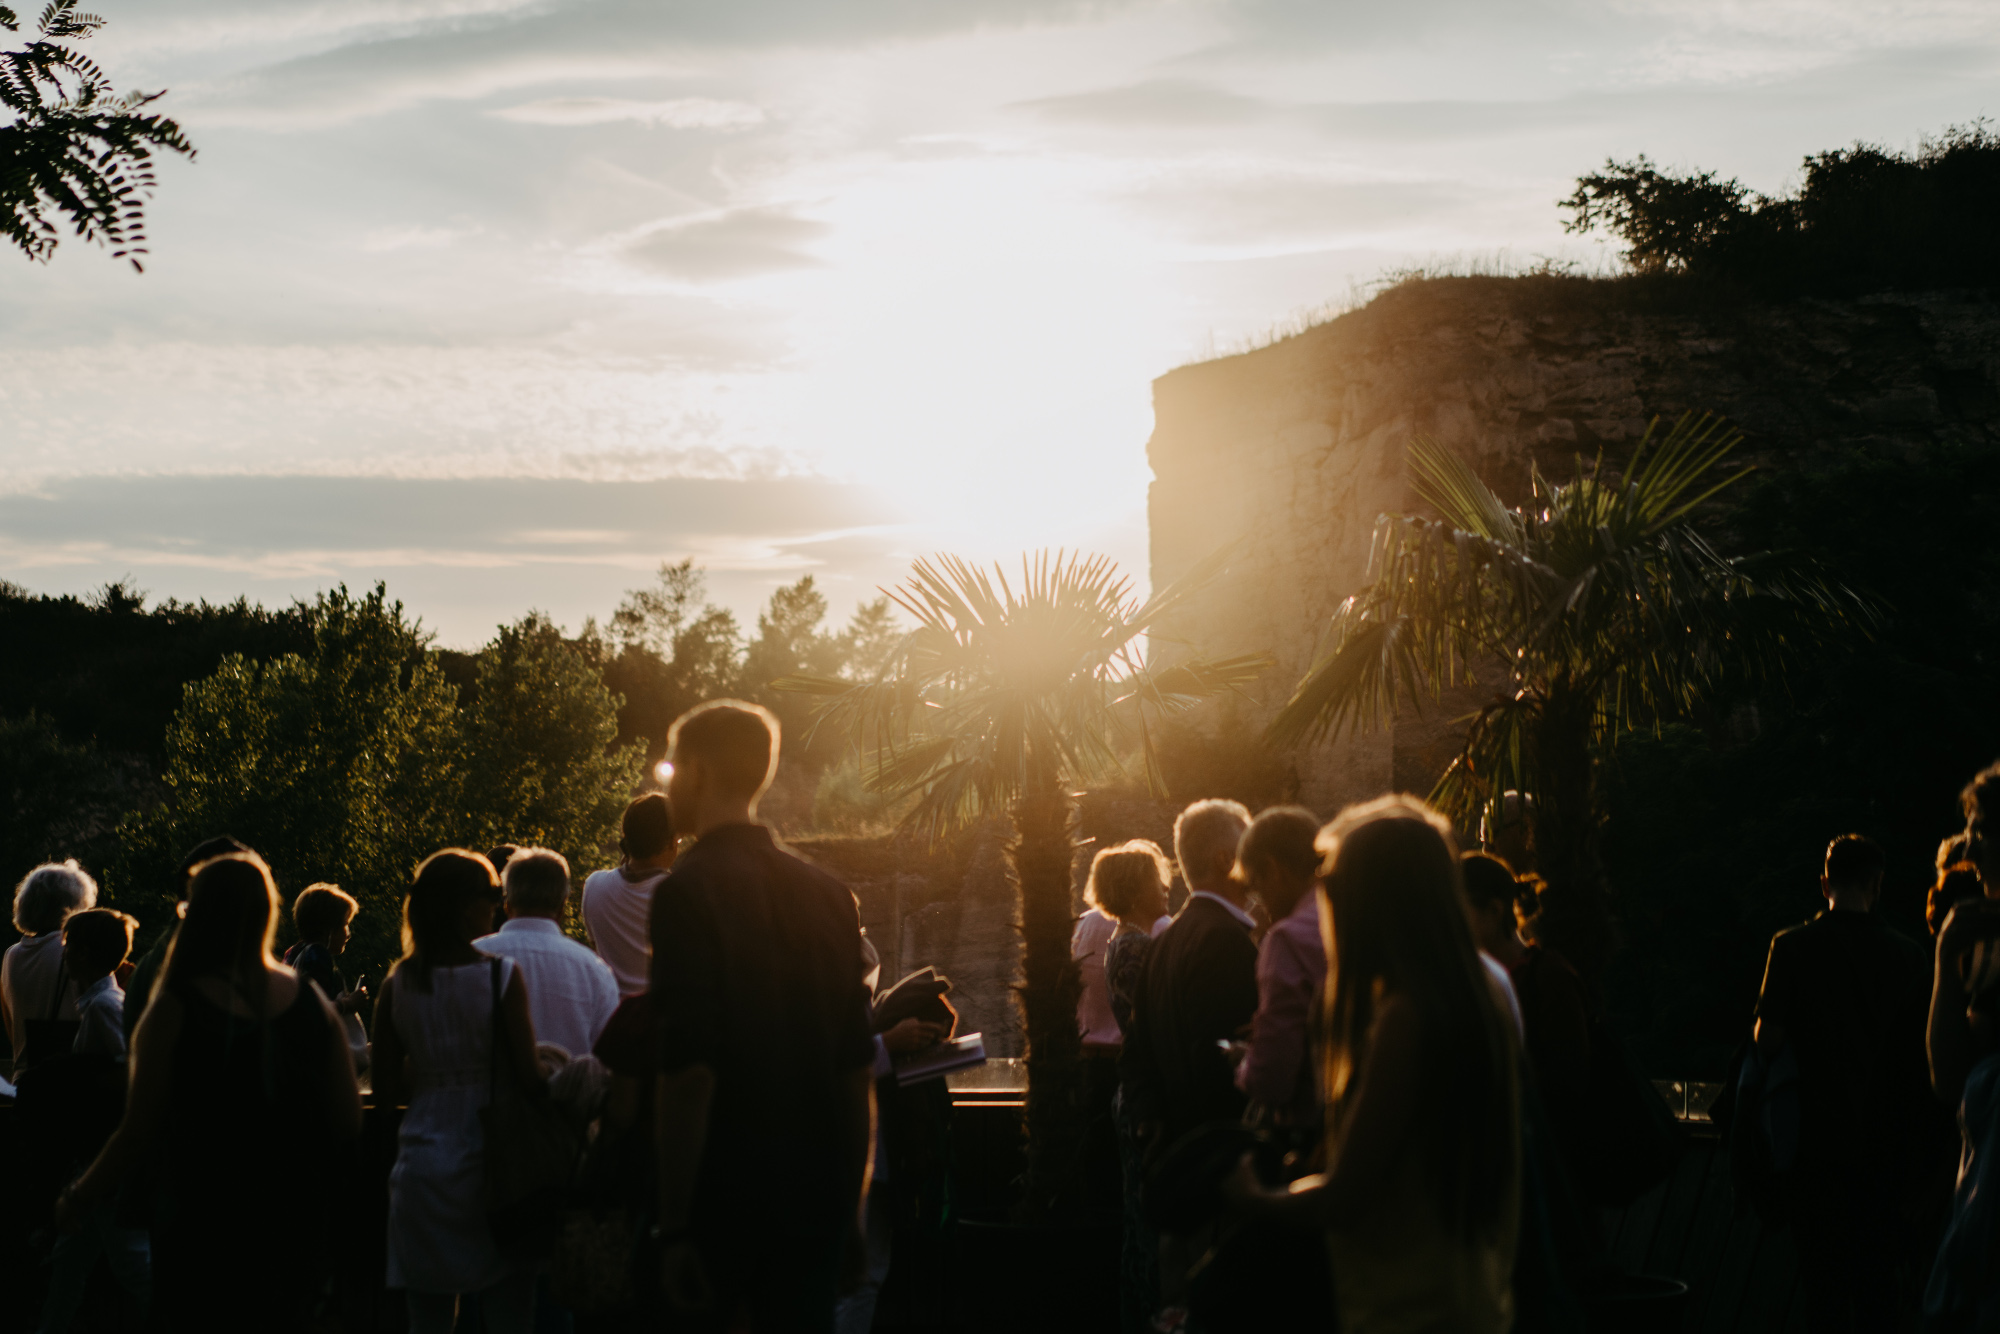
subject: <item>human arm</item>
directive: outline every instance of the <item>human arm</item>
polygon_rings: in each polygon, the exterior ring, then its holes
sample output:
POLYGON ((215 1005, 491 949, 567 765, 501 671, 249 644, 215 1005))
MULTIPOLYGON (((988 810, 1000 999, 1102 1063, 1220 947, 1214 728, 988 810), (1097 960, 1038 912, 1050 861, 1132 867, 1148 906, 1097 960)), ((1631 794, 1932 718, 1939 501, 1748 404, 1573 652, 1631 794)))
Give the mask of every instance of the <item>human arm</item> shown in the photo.
MULTIPOLYGON (((1258 999, 1248 1050, 1235 1075, 1236 1086, 1250 1097, 1273 1108, 1284 1108, 1294 1101, 1306 1049, 1310 1009, 1320 974, 1302 954, 1300 944, 1282 929, 1270 932, 1260 948, 1257 969, 1258 999)), ((1321 949, 1316 939, 1311 947, 1321 949)))
POLYGON ((128 1060, 128 1091, 125 1110, 119 1125, 91 1165, 57 1200, 57 1219, 60 1230, 73 1233, 95 1207, 110 1195, 152 1145, 164 1115, 170 1091, 172 1054, 182 1026, 181 1002, 171 995, 164 995, 148 1007, 135 1032, 128 1060))
POLYGON ((1958 1106, 1974 1056, 1974 1039, 1967 1011, 1969 999, 1960 970, 1960 959, 1973 943, 1980 919, 1990 915, 1986 900, 1970 900, 1954 907, 1940 931, 1937 943, 1926 1043, 1932 1088, 1948 1107, 1958 1106))
POLYGON ((1786 935, 1782 933, 1772 940, 1755 1013, 1752 1040, 1759 1055, 1766 1058, 1773 1056, 1784 1044, 1788 1035, 1785 1019, 1785 1007, 1790 991, 1789 981, 1791 952, 1787 947, 1786 935))
POLYGON ((352 1057, 345 1029, 332 1002, 322 993, 315 994, 328 1030, 326 1066, 324 1073, 329 1092, 328 1105, 329 1131, 336 1140, 350 1139, 359 1134, 362 1123, 362 1105, 352 1057))
POLYGON ((1423 1038, 1421 1017, 1406 1000, 1392 995, 1381 1004, 1371 1033, 1338 1146, 1328 1172, 1302 1178, 1279 1190, 1262 1185, 1247 1154, 1225 1186, 1226 1195, 1244 1212, 1328 1227, 1349 1226, 1389 1189, 1403 1153, 1409 1150, 1412 1124, 1420 1105, 1423 1038))
POLYGON ((538 1057, 525 979, 520 968, 514 966, 502 996, 502 1035, 517 1078, 531 1093, 546 1093, 547 1077, 538 1057))
POLYGON ((671 1307, 683 1311, 701 1309, 713 1303, 713 1291, 688 1233, 693 1199, 705 1146, 715 1083, 714 1069, 703 1063, 661 1073, 656 1082, 655 1153, 657 1168, 657 1224, 662 1245, 660 1269, 663 1294, 671 1307))
POLYGON ((393 1107, 408 1105, 409 1083, 407 1075, 407 1052, 396 1026, 394 1010, 397 975, 392 972, 384 985, 376 1006, 370 1051, 370 1065, 373 1094, 377 1105, 393 1107))

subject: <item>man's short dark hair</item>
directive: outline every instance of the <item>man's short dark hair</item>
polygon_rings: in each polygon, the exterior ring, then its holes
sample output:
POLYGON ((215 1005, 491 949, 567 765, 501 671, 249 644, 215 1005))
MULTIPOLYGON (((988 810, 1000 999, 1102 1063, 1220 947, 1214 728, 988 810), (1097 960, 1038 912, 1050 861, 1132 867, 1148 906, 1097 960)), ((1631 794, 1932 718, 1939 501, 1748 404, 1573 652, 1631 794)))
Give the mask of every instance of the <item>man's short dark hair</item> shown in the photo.
POLYGON ((1826 853, 1824 874, 1828 884, 1844 886, 1865 886, 1877 881, 1884 871, 1886 859, 1881 847, 1872 840, 1857 834, 1847 834, 1834 839, 1829 845, 1826 853))
POLYGON ((504 895, 509 903, 527 911, 556 913, 562 910, 570 885, 569 863, 559 853, 541 847, 524 847, 518 849, 509 860, 502 878, 504 895))
POLYGON ((137 921, 128 914, 109 908, 91 908, 72 914, 63 925, 63 939, 67 947, 75 950, 94 967, 109 971, 116 968, 129 956, 137 921))
POLYGON ((648 793, 633 800, 626 808, 621 821, 620 849, 626 857, 641 860, 657 856, 672 846, 675 836, 670 806, 665 796, 659 793, 648 793))
POLYGON ((1532 888, 1523 885, 1503 858, 1481 851, 1461 853, 1460 865, 1463 888, 1467 899, 1476 910, 1486 911, 1503 904, 1513 908, 1526 896, 1532 898, 1532 888))
POLYGON ((1315 844, 1322 822, 1310 811, 1298 806, 1282 806, 1265 809, 1252 820, 1238 844, 1237 862, 1246 872, 1259 862, 1271 861, 1284 871, 1294 875, 1313 875, 1317 873, 1322 857, 1315 844))
POLYGON ((292 909, 295 927, 301 939, 307 941, 322 941, 354 916, 359 906, 356 899, 338 886, 330 883, 317 883, 307 887, 295 898, 292 909))
POLYGON ((778 718, 755 703, 726 699, 703 703, 679 717, 669 732, 669 749, 677 764, 693 759, 732 797, 756 797, 769 785, 775 769, 781 736, 778 718))
POLYGON ((520 851, 519 846, 511 843, 503 843, 490 848, 485 855, 497 874, 504 874, 504 870, 510 859, 520 851))

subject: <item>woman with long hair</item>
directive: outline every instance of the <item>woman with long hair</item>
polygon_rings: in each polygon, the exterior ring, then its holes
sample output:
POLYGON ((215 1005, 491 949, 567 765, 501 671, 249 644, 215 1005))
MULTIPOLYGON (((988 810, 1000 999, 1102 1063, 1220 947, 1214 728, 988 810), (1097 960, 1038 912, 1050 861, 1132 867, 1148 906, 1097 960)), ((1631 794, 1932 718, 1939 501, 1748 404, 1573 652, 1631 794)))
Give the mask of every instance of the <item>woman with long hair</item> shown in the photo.
POLYGON ((1412 797, 1394 796, 1348 810, 1322 832, 1323 928, 1329 963, 1323 1060, 1327 1170, 1278 1190, 1264 1186, 1247 1157, 1228 1187, 1240 1211, 1325 1228, 1341 1327, 1345 1334, 1503 1334, 1512 1324, 1511 1280, 1518 1227, 1521 1180, 1519 1059, 1513 1023, 1475 948, 1460 887, 1460 868, 1448 822, 1412 797))
POLYGON ((321 1279, 323 1250, 312 1212, 288 1208, 287 1201, 316 1193, 312 1175, 333 1170, 336 1146, 360 1131, 361 1105, 347 1042, 330 1003, 272 955, 279 900, 269 869, 257 854, 246 852, 213 857, 194 870, 187 906, 130 1049, 127 1105, 120 1125, 93 1163, 58 1201, 58 1225, 72 1231, 117 1189, 140 1160, 150 1161, 156 1193, 152 1201, 153 1307, 165 1329, 295 1329, 303 1325, 321 1279))
POLYGON ((533 1092, 545 1091, 523 979, 510 960, 483 954, 471 942, 488 931, 502 891, 490 860, 476 852, 446 848, 423 861, 404 901, 403 954, 383 985, 376 1015, 372 1061, 377 1096, 407 1105, 390 1180, 387 1286, 405 1290, 411 1334, 450 1334, 461 1296, 475 1295, 490 1334, 526 1334, 532 1323, 532 1270, 508 1264, 495 1242, 486 1214, 484 1137, 480 1115, 498 1081, 518 1081, 533 1092))

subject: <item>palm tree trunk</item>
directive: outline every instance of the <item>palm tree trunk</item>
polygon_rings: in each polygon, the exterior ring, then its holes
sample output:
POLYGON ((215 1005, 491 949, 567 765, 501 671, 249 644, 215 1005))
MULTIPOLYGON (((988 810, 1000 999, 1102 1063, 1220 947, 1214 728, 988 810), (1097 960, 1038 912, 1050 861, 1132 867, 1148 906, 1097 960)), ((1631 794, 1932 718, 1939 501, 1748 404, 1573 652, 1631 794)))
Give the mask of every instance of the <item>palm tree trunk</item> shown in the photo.
POLYGON ((1081 976, 1069 952, 1073 925, 1070 894, 1072 854, 1071 803, 1062 785, 1051 777, 1031 785, 1013 809, 1014 839, 1008 850, 1019 888, 1023 945, 1023 981, 1017 992, 1027 1041, 1027 1172, 1022 1204, 1023 1221, 1045 1221, 1061 1211, 1066 1190, 1074 1185, 1084 1127, 1081 1104, 1081 1042, 1077 1018, 1081 976))
POLYGON ((1534 742, 1543 786, 1536 794, 1535 835, 1537 870, 1548 885, 1542 896, 1543 918, 1537 925, 1537 937, 1559 952, 1595 987, 1600 985, 1616 940, 1600 855, 1599 818, 1591 740, 1594 702, 1585 694, 1556 689, 1547 698, 1534 742))

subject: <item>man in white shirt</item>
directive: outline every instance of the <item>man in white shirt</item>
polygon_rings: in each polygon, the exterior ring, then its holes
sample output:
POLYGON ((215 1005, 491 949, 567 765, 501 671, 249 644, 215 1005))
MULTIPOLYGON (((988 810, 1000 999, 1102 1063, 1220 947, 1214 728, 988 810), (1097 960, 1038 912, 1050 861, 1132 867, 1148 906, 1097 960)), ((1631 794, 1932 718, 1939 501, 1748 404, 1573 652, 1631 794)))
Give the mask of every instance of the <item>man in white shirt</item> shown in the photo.
POLYGON ((497 931, 472 942, 483 952, 512 959, 522 971, 527 988, 531 1017, 537 1041, 557 1045, 572 1055, 588 1054, 619 1003, 619 988, 608 965, 588 948, 564 935, 560 922, 570 887, 568 863, 561 855, 545 848, 520 848, 508 862, 503 880, 504 904, 510 919, 497 931))
POLYGON ((628 805, 621 823, 622 866, 592 874, 583 885, 581 915, 590 941, 614 974, 621 996, 633 996, 648 991, 651 965, 650 911, 653 892, 674 861, 676 836, 669 805, 663 794, 654 793, 641 796, 628 805))

